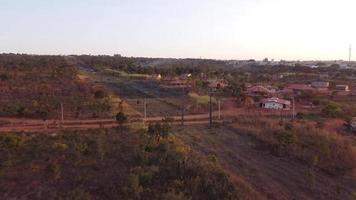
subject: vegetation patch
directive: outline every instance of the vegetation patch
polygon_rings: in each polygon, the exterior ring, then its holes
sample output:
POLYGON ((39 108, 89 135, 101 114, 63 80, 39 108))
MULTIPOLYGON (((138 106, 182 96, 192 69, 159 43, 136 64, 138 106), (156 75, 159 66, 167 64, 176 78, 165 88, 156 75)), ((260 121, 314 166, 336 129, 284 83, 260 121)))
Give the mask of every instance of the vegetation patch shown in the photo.
POLYGON ((16 134, 0 135, 0 196, 6 199, 241 199, 238 188, 231 182, 229 176, 224 173, 217 163, 198 156, 173 136, 168 134, 168 127, 166 123, 151 125, 149 130, 141 130, 137 132, 133 132, 126 129, 112 130, 70 131, 59 133, 54 136, 39 134, 30 135, 16 134))
POLYGON ((0 103, 0 116, 13 117, 27 117, 47 119, 52 118, 60 118, 62 107, 66 118, 76 118, 105 117, 111 115, 111 99, 105 95, 105 92, 99 92, 90 84, 77 77, 79 76, 75 66, 66 61, 65 57, 57 56, 36 56, 26 55, 0 54, 0 94, 1 98, 0 103))
MULTIPOLYGON (((194 92, 191 92, 188 94, 190 98, 194 100, 196 103, 205 105, 208 104, 209 104, 210 100, 210 99, 209 95, 200 95, 194 92)), ((211 102, 215 104, 216 102, 216 100, 213 96, 211 101, 213 101, 211 102)))
POLYGON ((281 156, 292 156, 309 164, 310 166, 319 168, 333 175, 341 175, 350 172, 356 168, 356 148, 355 144, 351 142, 349 138, 345 138, 339 135, 333 134, 321 129, 317 124, 313 126, 301 123, 278 123, 272 120, 265 119, 261 118, 257 119, 250 117, 242 117, 237 120, 237 123, 232 126, 242 132, 251 135, 260 141, 275 154, 281 156))

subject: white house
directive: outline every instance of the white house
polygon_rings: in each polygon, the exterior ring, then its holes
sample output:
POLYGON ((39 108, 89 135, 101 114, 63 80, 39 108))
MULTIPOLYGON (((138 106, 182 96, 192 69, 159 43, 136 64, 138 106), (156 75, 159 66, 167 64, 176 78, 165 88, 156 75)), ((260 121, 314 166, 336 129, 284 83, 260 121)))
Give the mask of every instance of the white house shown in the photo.
POLYGON ((260 107, 267 109, 284 110, 289 110, 291 106, 291 102, 287 100, 281 99, 274 97, 273 98, 263 99, 260 103, 260 107))
POLYGON ((317 89, 322 88, 327 88, 325 89, 329 88, 330 84, 329 82, 325 81, 313 81, 311 84, 312 87, 315 88, 319 88, 317 89))

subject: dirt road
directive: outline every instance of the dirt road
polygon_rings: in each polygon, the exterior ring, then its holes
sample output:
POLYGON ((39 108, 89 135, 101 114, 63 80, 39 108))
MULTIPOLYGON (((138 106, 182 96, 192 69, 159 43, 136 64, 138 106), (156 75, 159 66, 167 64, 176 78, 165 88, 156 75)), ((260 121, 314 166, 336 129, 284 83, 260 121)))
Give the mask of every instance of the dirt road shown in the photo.
MULTIPOLYGON (((21 118, 0 118, 0 133, 3 132, 48 132, 55 131, 61 129, 89 129, 106 128, 110 128, 117 127, 117 122, 113 119, 98 119, 76 120, 65 120, 62 122, 59 120, 41 120, 21 118)), ((209 124, 209 114, 203 114, 201 115, 188 115, 184 117, 184 125, 201 124, 209 124)), ((160 122, 165 117, 150 117, 146 119, 146 123, 160 122)), ((131 123, 143 123, 143 119, 136 119, 129 120, 126 125, 128 125, 131 123)), ((173 116, 174 124, 181 124, 181 116, 173 116)), ((223 122, 220 120, 214 120, 214 122, 223 122)))

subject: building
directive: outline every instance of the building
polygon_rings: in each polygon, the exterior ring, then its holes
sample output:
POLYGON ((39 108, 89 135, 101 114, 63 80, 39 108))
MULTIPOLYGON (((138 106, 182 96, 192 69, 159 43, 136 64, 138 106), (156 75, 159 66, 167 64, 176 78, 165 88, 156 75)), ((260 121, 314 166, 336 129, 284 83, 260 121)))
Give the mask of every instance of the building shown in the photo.
POLYGON ((336 85, 335 87, 334 94, 338 96, 347 96, 352 95, 352 91, 351 93, 350 89, 348 85, 336 85))
POLYGON ((270 98, 261 100, 260 105, 261 108, 269 109, 280 110, 289 110, 291 106, 291 101, 286 100, 274 97, 272 98, 270 98))
POLYGON ((311 84, 312 87, 314 88, 321 89, 325 89, 329 88, 330 84, 329 82, 323 81, 313 81, 311 84))
POLYGON ((336 85, 335 87, 335 91, 350 92, 349 86, 347 85, 336 85))
POLYGON ((219 80, 209 80, 208 83, 209 83, 208 87, 214 89, 222 89, 228 86, 228 85, 226 81, 222 79, 217 79, 219 80))
POLYGON ((170 89, 177 88, 190 88, 192 84, 191 83, 189 80, 175 79, 171 79, 173 80, 167 80, 163 81, 162 85, 160 85, 164 88, 172 88, 170 89))
POLYGON ((312 93, 316 91, 317 90, 310 85, 308 84, 290 84, 286 86, 281 92, 281 93, 288 94, 293 93, 297 95, 299 95, 303 93, 304 92, 312 92, 312 93))
POLYGON ((351 125, 350 123, 351 126, 351 129, 354 131, 356 131, 356 117, 353 117, 351 121, 351 125))

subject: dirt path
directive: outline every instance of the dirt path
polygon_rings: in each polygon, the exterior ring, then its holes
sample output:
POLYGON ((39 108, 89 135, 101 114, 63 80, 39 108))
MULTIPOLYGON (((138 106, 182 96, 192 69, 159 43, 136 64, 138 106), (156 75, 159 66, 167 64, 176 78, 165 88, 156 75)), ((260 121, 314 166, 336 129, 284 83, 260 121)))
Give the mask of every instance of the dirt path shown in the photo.
POLYGON ((313 171, 312 176, 309 172, 309 168, 304 164, 289 158, 284 158, 272 156, 269 152, 264 151, 258 148, 258 143, 251 137, 240 133, 230 128, 217 128, 209 130, 203 126, 196 126, 185 129, 179 128, 175 130, 178 137, 188 144, 194 149, 206 155, 215 155, 219 160, 227 171, 243 178, 256 191, 268 199, 276 199, 280 200, 295 199, 351 199, 350 194, 355 188, 352 187, 353 180, 345 178, 335 178, 318 171, 313 171))

